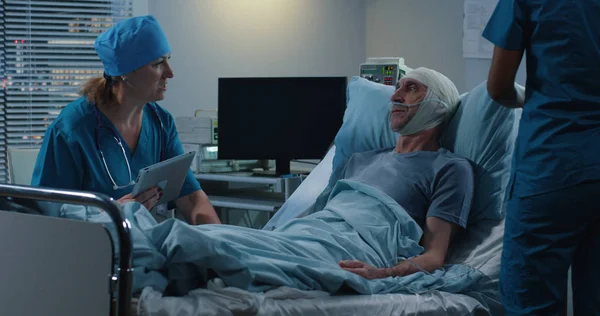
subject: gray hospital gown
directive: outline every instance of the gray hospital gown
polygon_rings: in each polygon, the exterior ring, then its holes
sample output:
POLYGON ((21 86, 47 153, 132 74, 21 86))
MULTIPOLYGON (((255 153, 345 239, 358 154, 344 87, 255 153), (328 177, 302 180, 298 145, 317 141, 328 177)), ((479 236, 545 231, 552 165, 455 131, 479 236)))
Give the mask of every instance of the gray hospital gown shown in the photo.
POLYGON ((474 179, 473 170, 469 161, 445 149, 440 149, 436 151, 420 151, 401 154, 390 148, 354 154, 348 161, 342 173, 342 178, 361 182, 377 188, 386 193, 402 206, 417 223, 422 226, 426 218, 433 216, 466 228, 474 187, 474 179))

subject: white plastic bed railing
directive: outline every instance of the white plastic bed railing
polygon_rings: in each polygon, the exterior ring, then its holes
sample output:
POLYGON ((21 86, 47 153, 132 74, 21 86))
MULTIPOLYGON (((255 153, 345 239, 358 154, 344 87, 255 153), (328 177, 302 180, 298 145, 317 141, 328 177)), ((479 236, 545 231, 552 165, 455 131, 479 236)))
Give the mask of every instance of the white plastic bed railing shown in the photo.
MULTIPOLYGON (((97 207, 107 212, 115 225, 115 229, 117 233, 117 244, 108 233, 111 242, 113 255, 109 278, 110 306, 110 315, 128 315, 130 310, 132 278, 132 241, 129 222, 123 217, 119 206, 109 196, 84 192, 16 185, 0 184, 0 197, 36 201, 53 202, 97 207), (114 255, 116 245, 119 250, 119 259, 114 255), (116 274, 114 268, 118 259, 118 270, 116 274)), ((39 286, 39 281, 34 281, 26 286, 32 287, 39 286)), ((32 297, 30 304, 36 304, 40 297, 32 297)), ((5 217, 6 221, 12 220, 17 223, 16 217, 5 217)), ((31 245, 10 245, 14 247, 31 247, 31 245)), ((95 267, 77 267, 93 271, 95 267)), ((11 223, 4 222, 5 232, 11 223)), ((42 259, 37 263, 42 267, 45 263, 42 259)), ((32 235, 32 239, 36 239, 35 232, 28 232, 32 235)), ((10 291, 9 285, 5 284, 5 290, 10 291)), ((81 225, 90 223, 72 223, 81 225)), ((30 221, 35 220, 35 217, 30 217, 30 221)), ((89 225, 82 228, 89 230, 89 225)), ((74 232, 72 238, 77 238, 74 232)), ((13 254, 3 254, 8 257, 13 254)), ((80 258, 84 263, 85 258, 80 258)), ((3 236, 4 239, 11 236, 3 236)), ((51 310, 46 312, 53 314, 51 310)), ((37 295, 44 295, 43 292, 37 295)))

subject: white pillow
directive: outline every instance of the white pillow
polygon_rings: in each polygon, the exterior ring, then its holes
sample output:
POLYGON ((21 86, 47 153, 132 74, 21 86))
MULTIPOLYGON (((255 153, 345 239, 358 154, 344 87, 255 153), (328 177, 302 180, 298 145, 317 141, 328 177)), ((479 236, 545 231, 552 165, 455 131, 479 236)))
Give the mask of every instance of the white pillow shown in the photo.
POLYGON ((334 143, 336 147, 335 157, 334 155, 331 179, 329 184, 333 185, 339 174, 342 170, 347 160, 356 152, 362 152, 380 148, 395 146, 397 135, 389 127, 388 120, 390 108, 389 109, 390 96, 396 91, 394 87, 376 83, 357 76, 354 76, 349 82, 347 88, 347 107, 344 114, 343 123, 335 138, 334 143))
MULTIPOLYGON (((454 117, 449 123, 444 132, 441 140, 442 146, 455 153, 472 161, 475 169, 475 193, 469 221, 471 222, 483 219, 501 220, 505 215, 504 199, 509 180, 513 151, 518 131, 518 125, 521 115, 521 109, 509 109, 492 100, 487 91, 487 82, 485 81, 461 97, 461 102, 454 117)), ((517 85, 521 89, 525 89, 521 86, 517 85)))

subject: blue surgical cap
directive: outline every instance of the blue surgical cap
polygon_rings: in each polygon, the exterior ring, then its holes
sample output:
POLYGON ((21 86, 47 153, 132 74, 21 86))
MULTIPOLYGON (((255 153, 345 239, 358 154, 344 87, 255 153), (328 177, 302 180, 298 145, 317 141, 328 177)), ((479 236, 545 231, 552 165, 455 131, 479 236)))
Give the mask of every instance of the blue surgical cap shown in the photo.
POLYGON ((121 76, 131 72, 167 54, 171 51, 167 38, 157 20, 151 15, 135 17, 119 22, 98 36, 95 42, 95 49, 104 66, 105 73, 111 76, 121 76))

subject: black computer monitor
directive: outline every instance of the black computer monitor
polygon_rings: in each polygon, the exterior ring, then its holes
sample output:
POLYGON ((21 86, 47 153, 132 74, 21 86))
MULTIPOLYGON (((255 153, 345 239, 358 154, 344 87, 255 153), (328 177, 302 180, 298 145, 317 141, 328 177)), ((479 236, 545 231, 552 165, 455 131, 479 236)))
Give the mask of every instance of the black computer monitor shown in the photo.
POLYGON ((346 95, 347 77, 260 77, 258 78, 218 78, 218 159, 229 159, 248 160, 261 159, 276 160, 276 175, 285 175, 290 173, 290 161, 297 159, 322 159, 331 145, 343 121, 343 117, 346 106, 346 95))

